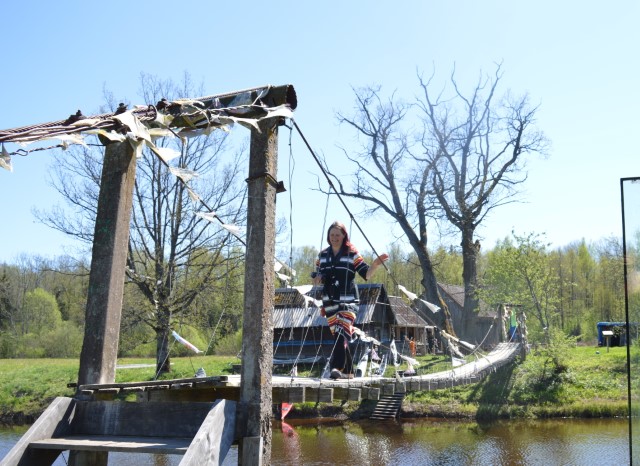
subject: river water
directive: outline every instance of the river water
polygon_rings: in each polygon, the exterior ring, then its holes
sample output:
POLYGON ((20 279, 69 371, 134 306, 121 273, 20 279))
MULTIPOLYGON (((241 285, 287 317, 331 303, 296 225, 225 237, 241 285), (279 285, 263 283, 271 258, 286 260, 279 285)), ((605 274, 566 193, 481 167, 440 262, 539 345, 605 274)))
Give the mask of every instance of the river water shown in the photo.
MULTIPOLYGON (((340 464, 365 465, 436 465, 440 466, 493 465, 558 465, 593 466, 624 465, 629 464, 628 423, 627 419, 566 419, 560 420, 496 422, 485 425, 475 423, 436 420, 368 421, 340 423, 327 420, 292 420, 283 425, 277 421, 273 422, 272 465, 317 465, 340 464)), ((173 466, 179 463, 181 456, 113 454, 109 455, 109 465, 136 465, 173 466)), ((4 456, 27 428, 0 428, 0 458, 4 456)), ((225 461, 225 465, 237 465, 237 450, 234 446, 225 461)), ((66 452, 54 464, 65 465, 68 457, 66 452)))

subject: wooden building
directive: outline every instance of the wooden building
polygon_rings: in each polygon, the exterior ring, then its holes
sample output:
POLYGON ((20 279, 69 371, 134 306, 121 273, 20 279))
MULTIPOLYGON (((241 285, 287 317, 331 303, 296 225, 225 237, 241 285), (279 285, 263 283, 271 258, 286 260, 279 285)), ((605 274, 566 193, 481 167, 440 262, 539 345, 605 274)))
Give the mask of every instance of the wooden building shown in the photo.
MULTIPOLYGON (((296 360, 306 362, 325 360, 330 357, 334 341, 327 324, 327 319, 321 315, 319 309, 312 304, 305 306, 305 300, 295 288, 278 288, 275 293, 273 318, 274 330, 274 364, 289 362, 296 360)), ((381 342, 383 346, 388 347, 392 339, 396 340, 397 350, 409 355, 409 349, 404 336, 413 336, 416 341, 421 341, 423 352, 427 324, 415 311, 400 298, 388 296, 385 287, 381 284, 357 284, 360 300, 355 326, 362 330, 369 336, 381 342)), ((322 287, 314 287, 307 295, 321 301, 322 287)))
POLYGON ((410 354, 409 342, 412 338, 416 344, 416 350, 417 354, 424 354, 433 351, 433 341, 431 344, 431 351, 429 349, 428 337, 433 338, 435 333, 435 327, 428 325, 426 321, 416 313, 416 311, 404 301, 402 297, 390 296, 388 298, 393 314, 395 326, 394 327, 394 337, 397 349, 404 354, 410 354))
POLYGON ((471 318, 465 319, 463 312, 465 296, 463 286, 440 284, 438 284, 441 296, 447 305, 451 314, 453 326, 458 337, 463 340, 475 345, 481 345, 484 349, 489 349, 494 347, 502 341, 500 335, 500 324, 496 310, 491 309, 486 303, 480 302, 480 310, 471 318))

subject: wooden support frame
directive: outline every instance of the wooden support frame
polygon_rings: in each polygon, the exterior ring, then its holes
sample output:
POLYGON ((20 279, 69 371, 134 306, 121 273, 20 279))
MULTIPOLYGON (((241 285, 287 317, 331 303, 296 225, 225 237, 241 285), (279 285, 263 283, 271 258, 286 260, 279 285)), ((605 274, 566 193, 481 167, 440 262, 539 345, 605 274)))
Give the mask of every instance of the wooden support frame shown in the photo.
POLYGON ((52 464, 60 454, 59 450, 36 450, 28 448, 31 442, 32 442, 66 434, 69 429, 69 424, 63 420, 68 418, 71 414, 74 404, 73 399, 66 397, 57 397, 49 406, 2 460, 2 466, 12 466, 36 464, 43 465, 52 464))
POLYGON ((187 466, 216 465, 221 463, 234 441, 236 402, 224 400, 201 403, 195 402, 141 403, 82 401, 64 397, 56 399, 2 461, 3 466, 14 466, 32 464, 51 465, 62 451, 69 450, 75 453, 72 461, 77 465, 92 465, 107 459, 107 453, 112 451, 163 454, 185 454, 180 464, 187 466))

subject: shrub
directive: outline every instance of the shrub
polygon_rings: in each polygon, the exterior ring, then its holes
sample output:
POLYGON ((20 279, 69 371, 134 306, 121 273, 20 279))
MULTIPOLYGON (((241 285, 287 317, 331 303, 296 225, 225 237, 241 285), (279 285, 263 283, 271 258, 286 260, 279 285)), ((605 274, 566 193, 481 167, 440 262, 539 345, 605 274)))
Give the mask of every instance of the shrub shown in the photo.
POLYGON ((16 345, 16 352, 15 357, 20 358, 43 358, 45 354, 45 351, 41 343, 41 336, 33 333, 28 333, 17 338, 16 345))
POLYGON ((62 322, 59 326, 41 335, 41 342, 44 352, 45 357, 60 358, 79 357, 81 351, 83 340, 83 331, 71 322, 62 322))
POLYGON ((240 330, 232 334, 226 336, 217 342, 214 348, 214 354, 217 355, 235 356, 240 354, 242 350, 242 334, 241 330, 240 330))

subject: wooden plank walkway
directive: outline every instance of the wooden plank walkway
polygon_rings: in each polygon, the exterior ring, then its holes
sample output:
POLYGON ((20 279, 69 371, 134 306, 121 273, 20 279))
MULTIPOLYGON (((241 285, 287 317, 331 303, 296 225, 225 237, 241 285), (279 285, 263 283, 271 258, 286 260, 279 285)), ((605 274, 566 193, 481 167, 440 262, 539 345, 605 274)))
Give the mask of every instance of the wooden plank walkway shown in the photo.
MULTIPOLYGON (((492 352, 466 364, 442 372, 397 378, 367 377, 337 380, 305 377, 273 376, 272 382, 274 403, 287 402, 330 402, 334 400, 359 401, 363 399, 377 400, 384 396, 415 391, 425 391, 449 388, 459 385, 477 382, 490 373, 511 362, 520 354, 521 348, 520 343, 501 343, 492 352)), ((115 398, 118 394, 137 393, 138 401, 210 401, 223 398, 238 401, 241 375, 224 375, 210 377, 92 385, 82 385, 79 392, 88 399, 106 400, 115 398)))

